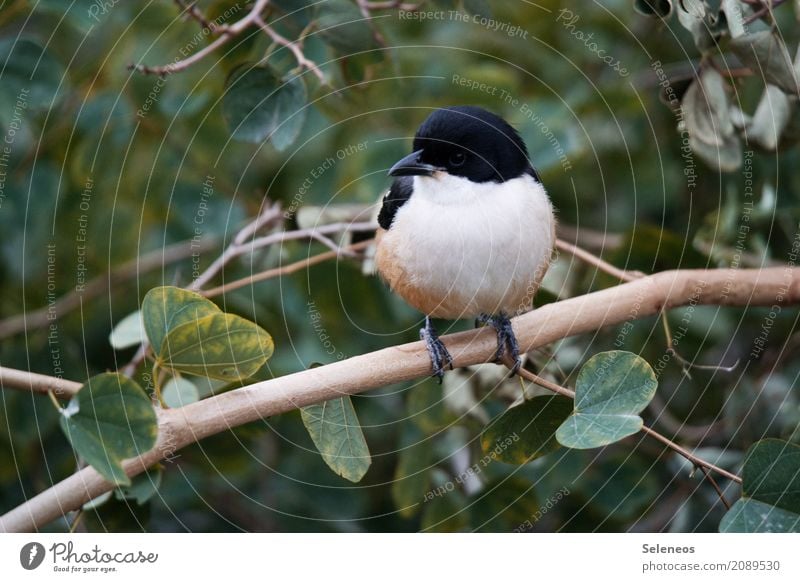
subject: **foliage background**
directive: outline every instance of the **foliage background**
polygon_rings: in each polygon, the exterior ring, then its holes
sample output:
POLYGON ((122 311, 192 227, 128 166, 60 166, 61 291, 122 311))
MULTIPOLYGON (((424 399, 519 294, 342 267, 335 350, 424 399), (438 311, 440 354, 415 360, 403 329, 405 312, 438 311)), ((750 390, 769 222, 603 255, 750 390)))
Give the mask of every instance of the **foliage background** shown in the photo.
MULTIPOLYGON (((129 63, 167 64, 188 44, 209 42, 172 2, 71 2, 7 0, 0 5, 0 128, 12 139, 0 199, 0 319, 29 311, 136 256, 193 237, 208 177, 214 186, 201 222, 201 238, 220 241, 200 258, 206 266, 267 195, 290 208, 297 194, 302 205, 371 204, 388 185, 385 170, 408 150, 409 138, 431 108, 458 103, 480 104, 506 116, 521 131, 558 211, 559 221, 604 242, 603 256, 621 268, 652 272, 668 268, 753 266, 789 260, 800 217, 800 155, 790 142, 780 153, 755 151, 751 167, 722 174, 695 158, 696 187, 688 188, 676 117, 661 101, 651 62, 662 61, 676 77, 692 73, 700 58, 691 36, 676 22, 643 17, 625 0, 586 3, 568 8, 580 19, 573 23, 631 72, 622 77, 564 25, 558 2, 432 2, 448 16, 423 22, 400 17, 396 10, 374 12, 374 30, 364 21, 308 37, 304 49, 330 79, 335 92, 304 73, 309 104, 301 132, 288 149, 233 140, 223 111, 227 79, 244 63, 262 60, 270 42, 254 30, 187 70, 161 79, 129 70, 129 63), (22 114, 16 116, 21 77, 34 61, 39 70, 22 114), (489 11, 495 21, 521 27, 516 35, 476 23, 471 16, 489 11), (492 94, 453 83, 454 74, 496 88, 492 94), (367 146, 338 160, 336 152, 361 143, 367 146), (91 6, 106 7, 95 20, 91 6), (316 172, 332 156, 331 168, 316 172)), ((165 467, 157 494, 145 505, 113 499, 88 513, 83 526, 96 531, 313 531, 514 530, 566 490, 533 526, 532 531, 715 531, 723 510, 714 491, 681 461, 637 437, 595 452, 562 451, 521 467, 492 463, 481 475, 483 492, 457 490, 423 504, 423 497, 481 457, 477 440, 481 420, 501 413, 512 396, 486 398, 493 368, 459 375, 480 402, 480 413, 459 415, 433 380, 394 386, 353 398, 374 460, 364 481, 352 485, 327 470, 295 412, 238 428, 185 449, 165 467)), ((676 438, 732 469, 750 444, 769 435, 796 441, 800 409, 797 399, 797 311, 697 307, 678 348, 689 361, 739 366, 733 371, 693 370, 689 379, 673 357, 659 374, 660 422, 674 420, 676 438), (754 356, 753 341, 769 325, 767 348, 754 356)), ((220 305, 265 327, 275 339, 276 352, 258 377, 273 377, 416 338, 421 317, 353 263, 340 261, 229 293, 220 305)), ((185 260, 112 286, 112 290, 57 318, 57 329, 37 329, 0 340, 0 364, 55 375, 79 380, 125 364, 133 353, 112 350, 108 333, 154 286, 189 282, 194 263, 185 260)), ((45 397, 3 390, 0 398, 0 509, 10 508, 73 472, 76 458, 58 427, 57 415, 45 397)), ((570 382, 579 366, 597 351, 621 348, 638 353, 654 366, 667 353, 658 318, 648 318, 627 326, 563 341, 535 360, 560 381, 570 382)), ((549 275, 547 290, 565 297, 614 283, 579 264, 562 259, 549 275)), ((226 279, 298 259, 323 249, 315 243, 291 242, 227 269, 226 279)), ((344 0, 281 19, 281 12, 304 2, 281 0, 272 14, 277 28, 293 39, 311 18, 333 19, 355 8, 344 0)), ((733 101, 752 113, 765 85, 760 79, 735 78, 733 101)), ((775 12, 790 51, 797 43, 796 16, 788 5, 775 12)), ((287 50, 275 50, 267 62, 282 74, 296 65, 287 50)), ((222 15, 235 1, 199 2, 210 16, 222 15)), ((440 330, 468 329, 470 322, 456 322, 440 330)), ((670 319, 678 327, 686 312, 677 311, 670 319)))

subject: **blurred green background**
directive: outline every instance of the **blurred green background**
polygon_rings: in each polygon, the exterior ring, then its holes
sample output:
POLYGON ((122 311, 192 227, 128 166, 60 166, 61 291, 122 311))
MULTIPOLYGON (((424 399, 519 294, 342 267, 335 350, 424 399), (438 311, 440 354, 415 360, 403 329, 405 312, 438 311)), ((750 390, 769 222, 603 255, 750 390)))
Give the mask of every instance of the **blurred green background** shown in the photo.
MULTIPOLYGON (((701 59, 692 36, 676 21, 643 16, 629 0, 573 4, 484 1, 424 3, 423 11, 440 11, 425 19, 394 9, 373 11, 368 21, 349 0, 272 2, 267 18, 288 39, 306 33, 303 50, 325 73, 327 85, 305 71, 302 127, 290 145, 233 139, 224 99, 229 80, 243 64, 265 63, 284 79, 297 66, 292 55, 254 28, 184 71, 161 78, 128 69, 130 64, 162 65, 197 51, 213 39, 171 1, 129 2, 0 0, 0 307, 0 321, 28 313, 137 257, 198 236, 205 246, 198 265, 206 267, 267 196, 285 207, 374 203, 388 186, 386 169, 409 150, 411 135, 433 107, 476 103, 503 115, 519 129, 558 211, 564 239, 584 245, 620 267, 648 272, 672 268, 756 266, 788 262, 800 220, 800 155, 791 138, 797 127, 796 96, 779 153, 742 142, 743 163, 725 174, 695 156, 686 159, 676 113, 664 104, 653 63, 660 60, 681 95, 701 59), (332 156, 329 170, 315 170, 332 156)), ((538 512, 565 487, 568 491, 532 525, 531 531, 714 531, 724 510, 712 489, 677 458, 638 436, 596 452, 559 452, 521 467, 492 462, 472 483, 424 504, 425 493, 447 482, 483 456, 476 438, 483 422, 502 411, 520 392, 516 379, 489 394, 498 374, 491 367, 453 374, 443 387, 427 380, 373 391, 353 398, 374 460, 363 482, 353 486, 327 470, 295 412, 237 428, 182 450, 164 469, 158 493, 145 504, 114 499, 87 513, 82 526, 94 531, 317 531, 514 530, 538 512), (463 414, 464 398, 480 401, 470 414, 463 414)), ((621 348, 638 353, 659 371, 659 394, 645 421, 725 467, 735 470, 744 450, 761 437, 778 436, 799 441, 797 310, 695 308, 677 349, 688 361, 737 366, 732 372, 693 369, 689 378, 675 358, 657 367, 667 348, 657 317, 563 341, 532 358, 530 365, 564 384, 592 353, 621 348), (754 353, 754 341, 772 319, 765 348, 754 353)), ((352 261, 339 261, 228 293, 217 303, 265 327, 275 337, 276 353, 257 377, 271 378, 417 338, 420 316, 352 261), (335 349, 320 340, 320 326, 335 349)), ((119 279, 42 325, 0 334, 0 365, 80 380, 127 364, 134 350, 114 352, 107 337, 154 285, 188 284, 197 265, 188 257, 119 279)), ((0 512, 9 509, 75 471, 76 461, 47 398, 3 389, 0 396, 0 512)), ((610 278, 562 256, 548 277, 543 302, 615 284, 610 278)), ((283 244, 226 268, 227 281, 322 251, 322 245, 302 241, 283 244)), ((765 85, 762 78, 733 75, 728 99, 752 116, 765 85)), ((250 8, 231 0, 198 3, 208 16, 238 21, 250 8)), ((774 12, 792 56, 798 39, 796 17, 788 3, 774 12)), ((724 49, 714 57, 721 66, 737 69, 724 49)), ((471 322, 441 323, 441 331, 471 328, 471 322)), ((675 332, 686 312, 677 309, 670 317, 675 332)), ((49 526, 64 531, 64 520, 49 526)))

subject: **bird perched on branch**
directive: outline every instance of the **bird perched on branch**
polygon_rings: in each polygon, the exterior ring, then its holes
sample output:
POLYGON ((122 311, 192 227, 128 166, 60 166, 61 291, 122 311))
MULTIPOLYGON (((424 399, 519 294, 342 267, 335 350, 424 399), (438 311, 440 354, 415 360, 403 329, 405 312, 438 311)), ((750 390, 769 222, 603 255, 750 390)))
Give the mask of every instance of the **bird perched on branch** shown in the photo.
POLYGON ((388 173, 395 178, 380 207, 375 267, 394 292, 425 315, 425 326, 419 331, 431 358, 434 375, 441 379, 447 366, 452 369, 452 357, 431 323, 431 318, 456 319, 473 318, 494 328, 498 337, 497 361, 509 354, 519 368, 519 349, 509 317, 531 309, 535 294, 550 262, 555 240, 555 219, 551 202, 528 156, 526 145, 516 130, 500 117, 479 107, 461 106, 435 110, 420 126, 414 138, 412 153, 397 162, 388 173))

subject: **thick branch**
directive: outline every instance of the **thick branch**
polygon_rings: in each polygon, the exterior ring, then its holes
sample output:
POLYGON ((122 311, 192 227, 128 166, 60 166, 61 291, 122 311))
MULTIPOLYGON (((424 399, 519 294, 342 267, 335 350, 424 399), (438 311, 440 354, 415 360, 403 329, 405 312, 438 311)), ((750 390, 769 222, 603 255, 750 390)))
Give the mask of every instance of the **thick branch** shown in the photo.
MULTIPOLYGON (((514 330, 522 350, 528 351, 559 339, 659 313, 663 310, 689 304, 752 306, 790 305, 800 302, 800 268, 778 267, 761 270, 685 270, 664 272, 607 289, 547 305, 513 319, 514 330)), ((347 394, 354 394, 378 387, 428 376, 431 364, 421 341, 385 349, 234 390, 181 408, 162 411, 159 415, 159 439, 153 450, 124 463, 127 474, 134 475, 191 443, 239 425, 347 394)), ((9 512, 0 518, 0 531, 34 531, 113 487, 92 468, 85 468, 9 512)), ((491 329, 482 329, 443 336, 456 366, 463 367, 491 360, 496 349, 496 337, 491 329)))

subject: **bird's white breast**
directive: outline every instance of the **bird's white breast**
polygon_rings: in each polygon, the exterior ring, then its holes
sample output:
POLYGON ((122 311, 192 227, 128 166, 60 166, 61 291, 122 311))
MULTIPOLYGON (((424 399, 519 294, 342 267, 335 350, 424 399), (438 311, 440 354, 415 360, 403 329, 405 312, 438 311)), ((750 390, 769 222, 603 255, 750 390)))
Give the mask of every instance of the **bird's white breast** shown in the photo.
POLYGON ((390 229, 380 235, 376 256, 377 267, 392 288, 413 306, 431 316, 452 319, 474 317, 482 313, 493 314, 503 311, 512 315, 530 308, 533 297, 549 263, 554 243, 554 220, 552 206, 542 185, 528 175, 502 183, 477 184, 442 172, 430 177, 415 177, 413 193, 409 200, 398 209, 390 229))

